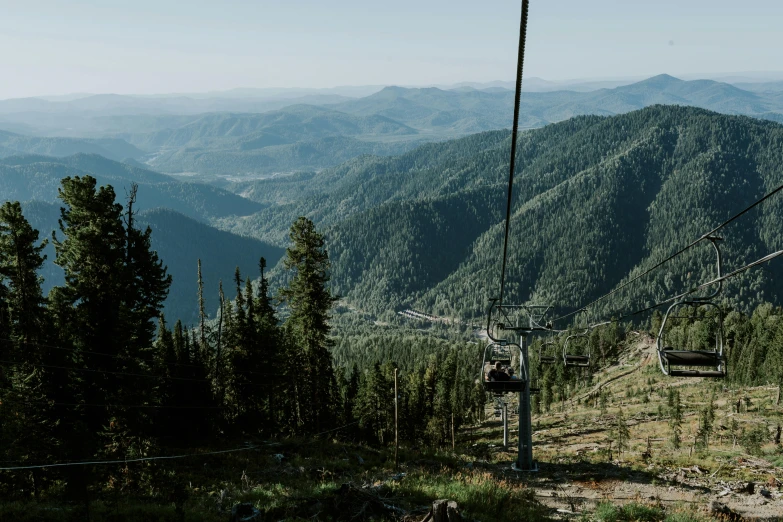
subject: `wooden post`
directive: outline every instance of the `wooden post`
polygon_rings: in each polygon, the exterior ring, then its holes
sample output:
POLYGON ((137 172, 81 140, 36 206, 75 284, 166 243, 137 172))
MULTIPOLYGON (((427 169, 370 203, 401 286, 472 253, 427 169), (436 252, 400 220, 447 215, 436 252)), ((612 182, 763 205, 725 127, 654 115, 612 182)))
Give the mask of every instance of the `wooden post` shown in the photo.
POLYGON ((221 358, 222 357, 221 350, 221 340, 224 309, 224 294, 222 284, 222 280, 219 281, 219 294, 220 306, 219 311, 220 315, 218 324, 217 341, 217 349, 215 363, 215 374, 217 387, 220 391, 220 405, 222 406, 224 402, 225 394, 224 388, 221 384, 220 374, 221 358))
POLYGON ((394 455, 395 463, 395 471, 398 467, 398 447, 399 449, 398 440, 398 381, 397 374, 399 369, 395 368, 394 373, 394 395, 395 423, 395 451, 394 455))
POLYGON ((454 414, 452 411, 451 416, 451 429, 452 447, 453 452, 455 449, 455 440, 454 419, 454 414))

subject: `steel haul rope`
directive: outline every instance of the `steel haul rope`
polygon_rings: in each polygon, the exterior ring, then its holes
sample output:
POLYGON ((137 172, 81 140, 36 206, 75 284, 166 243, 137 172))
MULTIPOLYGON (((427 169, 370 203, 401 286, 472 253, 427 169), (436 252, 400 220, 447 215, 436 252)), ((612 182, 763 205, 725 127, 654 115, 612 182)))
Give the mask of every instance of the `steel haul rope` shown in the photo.
POLYGON ((714 234, 768 199, 779 192, 783 191, 783 184, 768 192, 768 193, 711 230, 657 263, 656 264, 607 293, 595 299, 586 305, 580 307, 576 310, 553 319, 553 322, 561 320, 572 316, 579 312, 582 308, 587 308, 613 295, 629 285, 655 270, 714 234))
POLYGON ((507 257, 507 250, 509 234, 511 214, 513 183, 517 142, 518 126, 521 94, 523 70, 527 23, 529 4, 529 0, 523 0, 520 27, 515 95, 515 100, 511 142, 507 204, 502 262, 500 288, 500 293, 499 304, 502 305, 503 303, 507 257))

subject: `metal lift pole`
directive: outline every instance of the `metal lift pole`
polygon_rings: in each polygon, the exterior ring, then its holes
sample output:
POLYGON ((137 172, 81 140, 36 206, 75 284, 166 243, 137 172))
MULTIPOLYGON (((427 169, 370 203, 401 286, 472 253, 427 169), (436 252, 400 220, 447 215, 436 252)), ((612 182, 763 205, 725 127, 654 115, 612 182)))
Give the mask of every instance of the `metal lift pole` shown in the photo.
POLYGON ((503 399, 502 405, 503 427, 503 447, 506 448, 508 447, 508 434, 509 432, 508 427, 509 423, 508 414, 508 406, 507 402, 503 399))
POLYGON ((520 332, 520 378, 524 379, 524 386, 520 392, 519 405, 519 414, 518 459, 512 466, 513 471, 538 471, 537 466, 533 459, 532 448, 532 417, 530 396, 530 382, 528 348, 528 336, 527 332, 520 332))

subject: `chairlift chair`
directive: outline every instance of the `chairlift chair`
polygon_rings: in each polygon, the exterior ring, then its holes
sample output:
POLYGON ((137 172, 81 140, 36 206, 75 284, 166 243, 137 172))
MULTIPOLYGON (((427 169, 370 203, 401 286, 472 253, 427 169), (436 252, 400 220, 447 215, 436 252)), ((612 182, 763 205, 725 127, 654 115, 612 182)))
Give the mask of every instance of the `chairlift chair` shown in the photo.
MULTIPOLYGON (((669 307, 662 321, 657 340, 657 351, 662 372, 666 375, 682 377, 705 377, 722 378, 726 376, 726 363, 723 352, 724 348, 723 316, 721 307, 712 301, 721 291, 723 283, 719 281, 716 290, 709 296, 684 299, 677 301, 669 307), (698 307, 716 310, 714 335, 715 341, 714 349, 698 350, 672 347, 667 340, 670 332, 667 328, 667 324, 674 318, 685 318, 693 321, 698 307), (676 313, 684 307, 693 307, 693 313, 684 317, 676 313)), ((717 242, 723 238, 715 237, 707 237, 714 248, 717 258, 717 279, 721 278, 721 255, 717 242)))
POLYGON ((584 314, 585 320, 584 329, 567 337, 563 347, 563 359, 565 367, 590 367, 589 327, 586 308, 576 312, 584 314), (575 347, 580 344, 585 344, 585 349, 583 354, 576 353, 575 347))
POLYGON ((660 366, 665 375, 685 377, 709 377, 722 378, 726 376, 726 367, 723 352, 724 345, 723 338, 723 321, 721 308, 713 302, 688 300, 675 303, 667 311, 659 332, 657 346, 660 366), (680 349, 672 348, 667 341, 666 325, 672 317, 671 313, 684 306, 708 307, 716 310, 715 346, 713 350, 700 350, 680 349), (687 369, 682 367, 699 368, 705 369, 687 369))
POLYGON ((502 369, 507 370, 513 370, 512 366, 513 354, 519 355, 521 348, 518 344, 503 342, 492 342, 485 348, 483 360, 481 368, 481 381, 484 389, 497 395, 515 392, 520 392, 524 386, 524 382, 521 375, 519 378, 500 381, 490 380, 489 373, 494 367, 497 362, 501 363, 502 369))
POLYGON ((539 364, 551 365, 557 363, 557 357, 554 355, 556 347, 556 343, 552 340, 544 342, 540 345, 538 354, 539 364), (552 353, 552 355, 548 355, 548 353, 552 353))

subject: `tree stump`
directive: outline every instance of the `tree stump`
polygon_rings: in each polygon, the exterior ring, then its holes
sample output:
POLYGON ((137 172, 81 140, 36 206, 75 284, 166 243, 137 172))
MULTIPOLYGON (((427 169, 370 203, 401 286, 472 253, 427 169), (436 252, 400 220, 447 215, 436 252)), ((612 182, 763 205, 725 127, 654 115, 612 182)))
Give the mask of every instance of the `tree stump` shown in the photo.
POLYGON ((440 499, 433 502, 431 512, 424 520, 428 522, 462 522, 462 518, 456 502, 446 499, 440 499))

